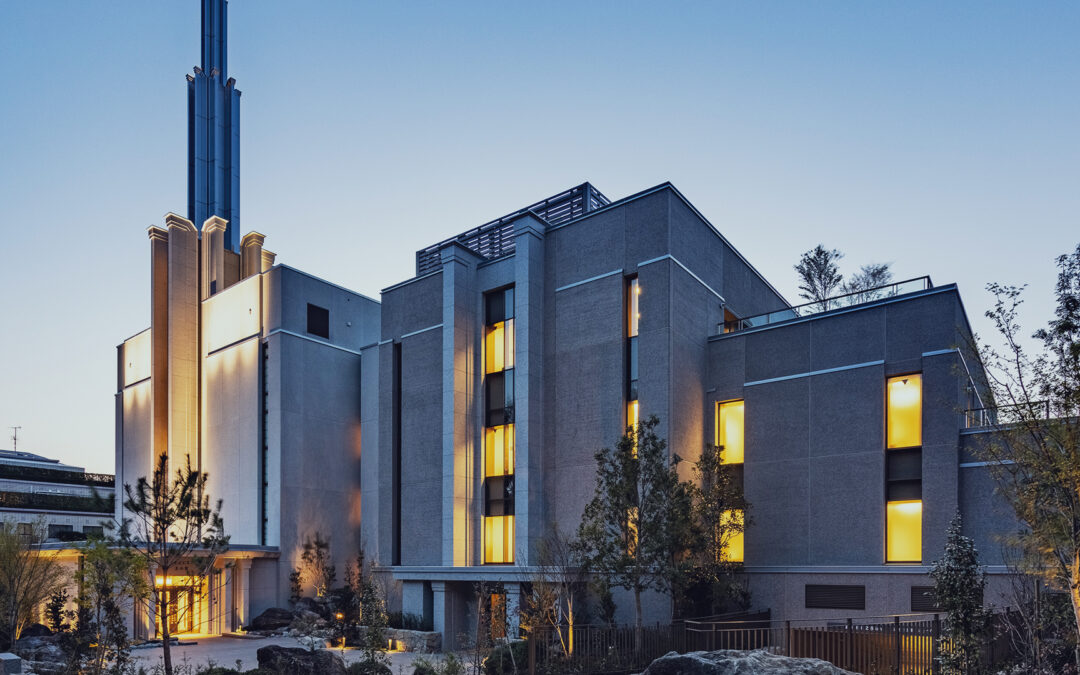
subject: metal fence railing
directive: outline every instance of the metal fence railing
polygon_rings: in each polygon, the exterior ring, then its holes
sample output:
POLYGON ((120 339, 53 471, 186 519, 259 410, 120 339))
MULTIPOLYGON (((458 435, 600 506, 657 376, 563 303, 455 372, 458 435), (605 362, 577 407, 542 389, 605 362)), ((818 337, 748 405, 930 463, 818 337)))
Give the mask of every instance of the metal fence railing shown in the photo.
MULTIPOLYGON (((799 621, 770 621, 767 614, 749 615, 741 620, 687 620, 668 625, 645 626, 639 634, 633 626, 574 626, 572 643, 566 626, 558 631, 550 627, 532 629, 528 637, 529 675, 554 675, 564 673, 588 673, 613 675, 640 672, 657 658, 671 651, 680 652, 764 649, 776 654, 825 660, 841 668, 866 675, 935 675, 943 620, 939 614, 799 621)), ((1011 657, 1011 646, 994 631, 985 654, 986 665, 1002 664, 1011 657)))
POLYGON ((718 333, 730 333, 765 326, 870 302, 887 299, 933 288, 930 276, 922 276, 873 288, 854 291, 822 300, 810 302, 761 314, 725 321, 718 326, 718 333))

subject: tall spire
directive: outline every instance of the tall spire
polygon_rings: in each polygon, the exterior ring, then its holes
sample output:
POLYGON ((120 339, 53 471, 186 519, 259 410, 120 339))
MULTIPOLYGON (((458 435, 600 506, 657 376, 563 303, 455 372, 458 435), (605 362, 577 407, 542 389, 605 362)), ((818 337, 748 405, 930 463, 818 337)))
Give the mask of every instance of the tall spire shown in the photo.
POLYGON ((225 247, 233 251, 239 251, 239 167, 240 92, 235 88, 235 80, 227 77, 227 0, 202 0, 201 67, 194 68, 194 75, 188 75, 188 217, 199 228, 207 218, 218 216, 226 220, 225 247))
POLYGON ((202 0, 202 36, 201 43, 202 57, 201 66, 204 71, 209 72, 215 68, 219 71, 222 78, 227 78, 227 51, 226 47, 227 29, 227 0, 202 0))

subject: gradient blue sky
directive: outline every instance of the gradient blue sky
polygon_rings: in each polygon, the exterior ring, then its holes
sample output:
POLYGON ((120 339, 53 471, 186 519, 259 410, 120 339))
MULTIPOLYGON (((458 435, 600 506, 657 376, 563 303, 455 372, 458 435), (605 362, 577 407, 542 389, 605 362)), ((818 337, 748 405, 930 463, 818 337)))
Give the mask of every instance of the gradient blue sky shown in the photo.
MULTIPOLYGON (((1050 316, 1054 257, 1080 243, 1080 3, 878 3, 564 2, 520 3, 231 0, 229 68, 242 96, 242 226, 264 232, 279 261, 370 295, 413 274, 414 250, 588 179, 613 200, 670 179, 790 300, 797 300, 792 263, 818 242, 846 251, 844 272, 868 261, 891 261, 899 279, 929 273, 937 284, 958 282, 975 328, 986 333, 987 281, 1031 284, 1026 318, 1032 326, 1050 316)), ((20 447, 106 472, 113 469, 115 344, 149 325, 147 226, 186 209, 186 75, 199 60, 198 1, 0 0, 0 60, 6 68, 0 111, 0 426, 22 425, 20 447)))

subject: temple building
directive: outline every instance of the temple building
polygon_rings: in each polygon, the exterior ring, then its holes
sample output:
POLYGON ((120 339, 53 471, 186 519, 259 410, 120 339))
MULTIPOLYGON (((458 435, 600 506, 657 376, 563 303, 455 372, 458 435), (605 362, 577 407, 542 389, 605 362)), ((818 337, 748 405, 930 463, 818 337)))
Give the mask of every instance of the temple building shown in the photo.
MULTIPOLYGON (((148 229, 150 326, 119 344, 117 357, 116 484, 135 484, 162 454, 175 466, 187 461, 208 474, 211 498, 221 499, 230 548, 209 578, 162 579, 193 618, 175 632, 220 634, 241 628, 264 609, 289 605, 291 573, 307 540, 327 538, 340 577, 361 548, 388 582, 390 608, 422 616, 450 647, 476 623, 475 581, 502 582, 502 597, 485 599, 509 614, 537 569, 537 543, 551 527, 575 531, 595 485, 595 451, 615 444, 629 425, 652 414, 685 476, 707 444, 723 445, 751 504, 746 532, 728 552, 740 564, 755 607, 771 609, 774 619, 867 616, 927 611, 928 564, 942 555, 946 527, 959 510, 991 573, 990 594, 1001 592, 1004 569, 995 536, 1014 522, 996 501, 986 466, 970 457, 986 390, 980 361, 965 349, 972 334, 957 287, 921 277, 809 305, 792 306, 682 193, 668 182, 614 201, 586 182, 417 251, 413 275, 382 290, 380 302, 279 263, 259 232, 239 230, 239 93, 226 73, 226 1, 203 0, 203 61, 189 81, 189 211, 148 229)), ((644 604, 647 622, 671 618, 670 600, 651 593, 644 604)), ((617 593, 618 620, 632 619, 632 600, 617 593)), ((155 632, 152 617, 134 619, 142 636, 155 632)))

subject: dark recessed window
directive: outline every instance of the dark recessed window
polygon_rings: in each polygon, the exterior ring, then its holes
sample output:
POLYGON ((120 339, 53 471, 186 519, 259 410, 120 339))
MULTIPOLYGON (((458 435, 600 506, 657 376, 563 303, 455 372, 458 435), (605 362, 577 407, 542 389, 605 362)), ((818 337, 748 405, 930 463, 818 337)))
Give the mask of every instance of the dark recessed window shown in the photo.
POLYGON ((816 585, 806 584, 805 589, 805 608, 865 610, 865 585, 816 585))
POLYGON ((329 310, 309 303, 307 306, 307 333, 327 339, 329 339, 329 310))

